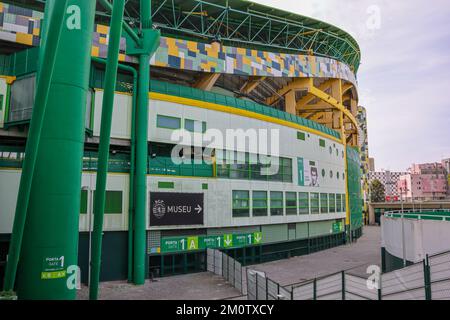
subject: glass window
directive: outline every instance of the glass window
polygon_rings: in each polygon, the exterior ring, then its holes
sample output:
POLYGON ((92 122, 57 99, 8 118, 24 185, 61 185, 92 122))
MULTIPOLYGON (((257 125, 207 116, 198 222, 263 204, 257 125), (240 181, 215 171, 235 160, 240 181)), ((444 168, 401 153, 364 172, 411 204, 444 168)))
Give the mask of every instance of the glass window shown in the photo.
POLYGON ((273 191, 271 192, 270 193, 270 211, 272 216, 282 216, 283 214, 283 192, 273 191))
POLYGON ((92 107, 93 101, 93 92, 90 88, 87 92, 86 115, 85 113, 85 127, 88 129, 93 129, 92 124, 93 124, 92 121, 93 120, 91 116, 92 116, 93 106, 92 107))
POLYGON ((174 129, 180 129, 181 127, 181 119, 179 118, 161 115, 157 115, 157 127, 161 128, 174 129))
POLYGON ((336 212, 342 212, 342 207, 341 194, 336 194, 336 212))
POLYGON ((34 104, 36 81, 36 76, 35 74, 21 79, 16 80, 11 86, 10 105, 10 111, 8 120, 11 122, 29 120, 31 119, 32 111, 34 104))
POLYGON ((328 213, 328 194, 324 193, 321 193, 320 196, 320 211, 322 214, 327 213, 328 213))
POLYGON ((310 196, 311 214, 318 214, 320 213, 319 198, 319 193, 310 193, 310 196))
POLYGON ((238 190, 240 191, 233 191, 232 194, 232 211, 233 217, 249 217, 250 212, 249 207, 249 191, 242 191, 238 190))
POLYGON ((305 133, 303 132, 299 132, 301 131, 297 132, 297 139, 302 140, 304 141, 305 139, 305 133))
POLYGON ((297 215, 297 193, 295 192, 286 192, 286 215, 297 215))
POLYGON ((329 212, 331 213, 335 213, 336 211, 336 201, 335 194, 329 194, 329 212))
POLYGON ((302 214, 309 214, 309 194, 305 192, 300 192, 299 195, 299 213, 302 214))
POLYGON ((253 191, 252 196, 252 201, 253 216, 267 216, 268 214, 268 206, 267 191, 253 191))
POLYGON ((232 179, 243 179, 248 180, 249 178, 249 173, 248 154, 239 152, 234 152, 234 160, 233 162, 229 164, 229 177, 232 179))
POLYGON ((342 194, 342 211, 345 212, 346 212, 346 198, 345 194, 342 194))
POLYGON ((187 131, 194 132, 205 133, 206 131, 206 122, 202 121, 193 120, 189 119, 185 119, 185 128, 187 131))

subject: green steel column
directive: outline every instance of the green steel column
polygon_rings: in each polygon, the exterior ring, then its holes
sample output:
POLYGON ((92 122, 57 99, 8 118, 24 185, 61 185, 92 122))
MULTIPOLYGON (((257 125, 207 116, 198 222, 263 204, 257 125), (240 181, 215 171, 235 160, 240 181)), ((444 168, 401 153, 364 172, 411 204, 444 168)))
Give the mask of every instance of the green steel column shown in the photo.
MULTIPOLYGON (((137 102, 137 92, 138 72, 132 67, 127 65, 119 64, 118 68, 132 73, 133 77, 132 111, 131 128, 131 136, 130 165, 129 198, 128 227, 128 281, 132 283, 133 275, 133 232, 134 198, 134 187, 135 165, 135 122, 137 102)), ((92 61, 106 65, 106 60, 99 58, 93 57, 92 61)))
POLYGON ((114 99, 114 94, 117 78, 118 63, 123 16, 124 14, 125 0, 114 0, 109 37, 108 52, 103 99, 98 161, 98 166, 96 182, 96 192, 94 200, 94 222, 91 257, 91 278, 90 291, 89 295, 91 300, 96 300, 98 297, 98 287, 100 275, 102 246, 103 220, 104 216, 106 188, 106 184, 108 168, 110 141, 114 99))
MULTIPOLYGON (((49 15, 47 18, 52 22, 47 24, 51 31, 51 37, 49 40, 48 50, 42 53, 49 65, 39 76, 37 84, 37 94, 33 111, 32 117, 26 149, 26 157, 23 162, 22 173, 19 190, 11 239, 8 256, 8 261, 5 273, 4 290, 9 291, 13 290, 20 256, 27 214, 27 210, 30 197, 31 187, 38 151, 39 142, 42 131, 45 113, 50 91, 51 81, 55 67, 56 54, 60 41, 64 20, 64 15, 67 5, 67 1, 60 1, 56 5, 53 11, 45 10, 49 15)), ((48 6, 53 5, 50 1, 48 6)))
MULTIPOLYGON (((142 53, 139 57, 139 75, 138 98, 138 105, 136 117, 136 153, 135 202, 134 249, 134 283, 137 285, 144 284, 145 280, 146 219, 147 189, 147 170, 148 148, 148 113, 150 78, 150 53, 142 53)), ((141 21, 143 30, 151 29, 152 24, 151 17, 151 0, 140 0, 141 21)))
POLYGON ((142 54, 139 58, 139 74, 138 97, 138 105, 136 117, 136 163, 135 190, 134 245, 134 283, 138 285, 145 283, 145 275, 146 221, 147 186, 146 185, 147 176, 148 140, 148 102, 150 63, 150 55, 146 54, 142 54))
MULTIPOLYGON (((43 121, 41 136, 39 142, 35 168, 32 181, 18 274, 18 294, 20 299, 76 299, 76 290, 71 281, 75 275, 74 269, 78 264, 77 254, 78 244, 82 161, 83 154, 85 114, 89 76, 92 38, 96 5, 96 1, 86 1, 68 0, 67 10, 58 9, 60 0, 52 0, 53 4, 50 27, 55 13, 63 16, 64 22, 55 62, 53 74, 50 81, 50 92, 43 121)), ((45 44, 45 52, 50 50, 53 28, 49 27, 45 44)), ((40 73, 42 78, 48 67, 48 62, 45 58, 40 73)), ((31 131, 28 139, 36 139, 31 131)), ((35 99, 40 99, 38 92, 35 99)), ((34 109, 33 116, 38 112, 34 109)))

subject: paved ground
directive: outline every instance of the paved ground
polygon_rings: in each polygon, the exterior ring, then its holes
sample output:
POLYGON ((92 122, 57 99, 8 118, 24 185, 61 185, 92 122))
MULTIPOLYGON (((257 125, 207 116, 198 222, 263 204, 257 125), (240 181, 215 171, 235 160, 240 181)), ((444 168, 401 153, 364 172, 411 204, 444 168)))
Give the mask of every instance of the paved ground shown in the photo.
MULTIPOLYGON (((216 300, 234 297, 241 295, 238 291, 228 284, 220 277, 208 272, 190 274, 157 279, 157 282, 146 281, 145 285, 141 286, 135 286, 124 281, 117 281, 101 283, 99 293, 100 300, 216 300)), ((88 299, 88 288, 83 286, 78 295, 78 300, 83 300, 88 299)))
POLYGON ((265 272, 269 278, 283 285, 288 285, 323 276, 344 270, 352 269, 351 273, 362 276, 367 276, 366 271, 367 266, 372 265, 381 265, 380 238, 380 227, 374 226, 364 226, 364 235, 357 242, 350 245, 342 246, 308 255, 252 266, 256 270, 265 272))
MULTIPOLYGON (((364 235, 354 244, 335 248, 304 256, 252 266, 253 269, 266 272, 267 276, 282 285, 289 285, 344 270, 352 269, 352 273, 362 276, 366 276, 365 272, 368 265, 380 265, 381 254, 380 249, 380 227, 364 227, 364 235)), ((228 284, 220 277, 208 272, 184 275, 156 279, 156 282, 147 281, 144 286, 135 286, 122 281, 102 283, 100 287, 100 299, 110 300, 210 300, 229 299, 240 296, 239 292, 228 284)), ((88 298, 88 288, 84 287, 79 291, 78 299, 83 300, 88 298)))

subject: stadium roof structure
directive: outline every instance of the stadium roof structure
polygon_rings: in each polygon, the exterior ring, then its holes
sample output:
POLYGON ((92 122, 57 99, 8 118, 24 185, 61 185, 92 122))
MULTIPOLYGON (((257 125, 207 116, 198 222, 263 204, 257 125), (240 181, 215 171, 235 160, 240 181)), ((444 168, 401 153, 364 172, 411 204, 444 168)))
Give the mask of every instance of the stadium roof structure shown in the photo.
MULTIPOLYGON (((161 30, 162 35, 195 40, 202 42, 212 42, 217 41, 230 46, 259 49, 263 48, 268 51, 310 54, 332 58, 345 63, 356 73, 360 64, 360 47, 354 38, 346 32, 330 24, 300 15, 244 0, 152 0, 152 13, 154 25, 161 30)), ((139 0, 128 0, 126 10, 126 18, 131 25, 139 26, 139 0)), ((109 16, 107 12, 103 12, 99 15, 109 16)))
MULTIPOLYGON (((350 34, 330 24, 311 18, 290 12, 244 0, 152 0, 152 14, 154 26, 161 30, 162 35, 172 37, 187 39, 208 43, 217 41, 230 46, 279 52, 309 54, 332 58, 347 64, 356 75, 360 64, 361 55, 358 43, 350 34)), ((140 0, 126 0, 125 19, 132 27, 138 28, 140 24, 139 17, 140 0)), ((43 10, 45 0, 4 0, 4 2, 20 5, 39 10, 43 10)), ((97 8, 97 18, 98 22, 109 20, 110 14, 99 4, 97 8)))

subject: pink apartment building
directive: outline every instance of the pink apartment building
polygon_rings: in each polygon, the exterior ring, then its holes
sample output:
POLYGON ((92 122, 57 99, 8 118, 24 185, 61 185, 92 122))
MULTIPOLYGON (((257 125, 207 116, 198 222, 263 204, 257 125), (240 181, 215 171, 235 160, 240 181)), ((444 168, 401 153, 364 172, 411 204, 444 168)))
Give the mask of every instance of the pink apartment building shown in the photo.
POLYGON ((432 200, 444 199, 447 196, 448 188, 447 172, 444 166, 440 163, 432 163, 428 164, 413 164, 406 174, 401 176, 397 185, 399 193, 403 199, 432 200))

